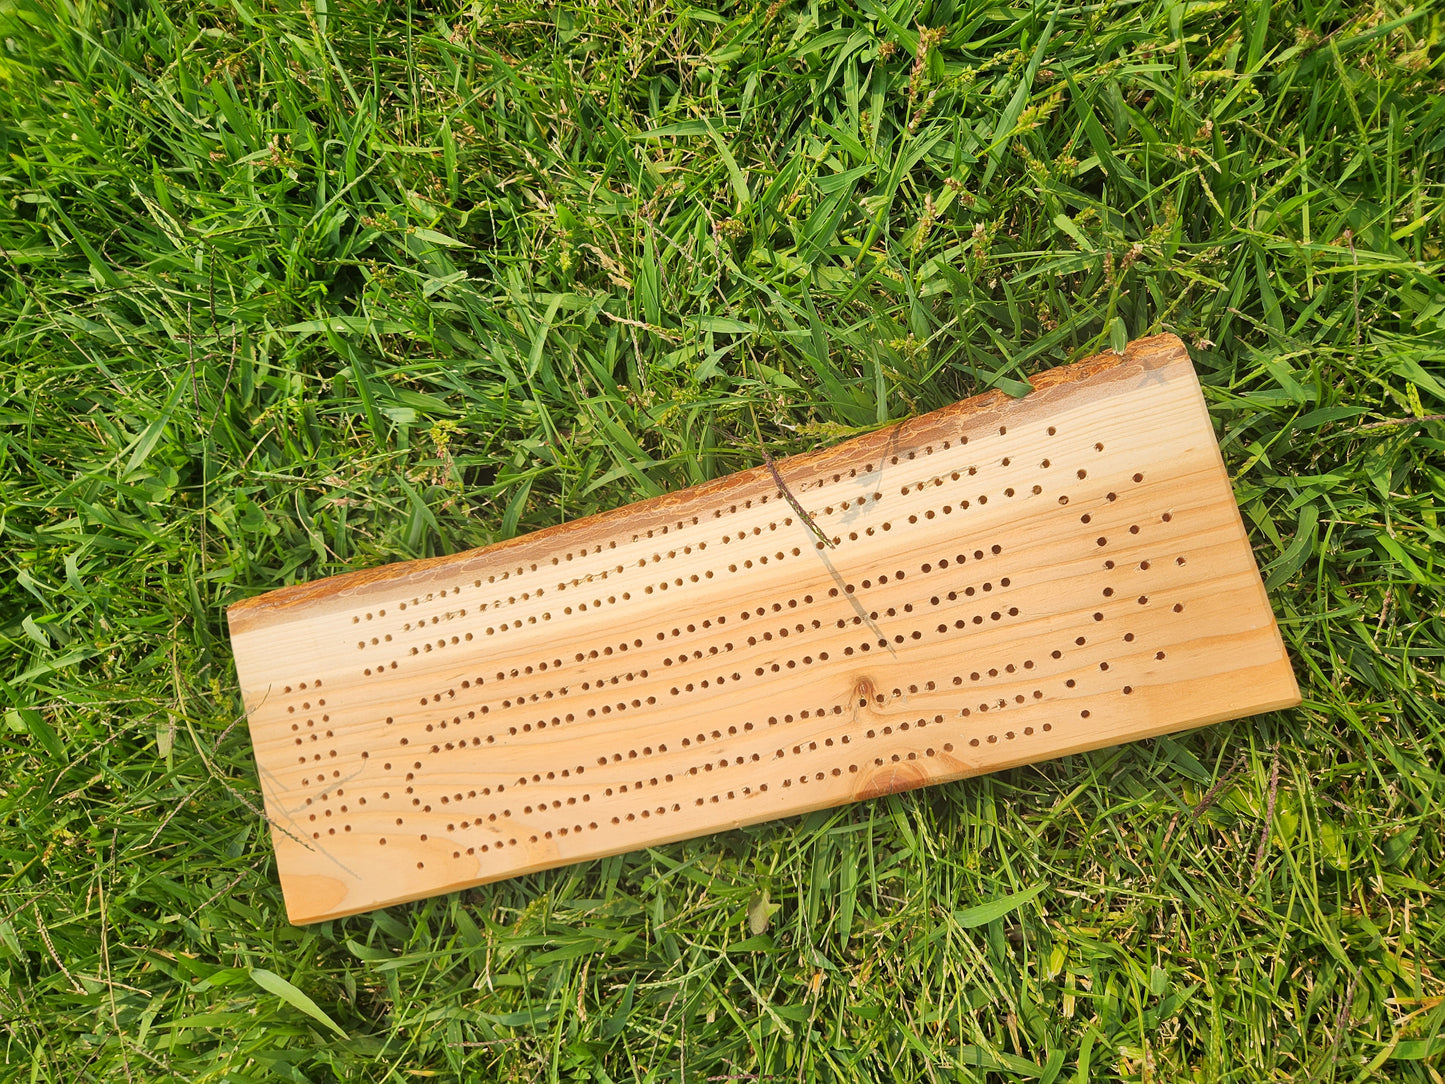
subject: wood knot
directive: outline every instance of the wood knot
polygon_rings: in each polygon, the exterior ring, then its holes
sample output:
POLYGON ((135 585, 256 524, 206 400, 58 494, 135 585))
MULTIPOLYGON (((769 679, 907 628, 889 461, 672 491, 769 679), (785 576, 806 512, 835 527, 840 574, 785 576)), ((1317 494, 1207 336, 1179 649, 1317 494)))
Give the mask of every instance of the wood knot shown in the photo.
POLYGON ((864 800, 902 792, 922 786, 929 781, 921 762, 904 760, 896 763, 887 763, 863 776, 853 795, 856 800, 864 800))
POLYGON ((876 695, 876 688, 871 678, 865 676, 858 679, 855 688, 855 697, 860 708, 871 705, 876 695))

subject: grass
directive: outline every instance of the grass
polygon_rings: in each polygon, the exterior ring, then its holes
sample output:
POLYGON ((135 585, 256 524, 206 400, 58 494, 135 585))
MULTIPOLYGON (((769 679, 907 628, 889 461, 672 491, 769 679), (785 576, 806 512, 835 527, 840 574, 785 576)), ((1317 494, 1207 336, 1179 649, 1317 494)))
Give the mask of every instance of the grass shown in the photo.
POLYGON ((0 0, 0 1079, 29 1081, 808 1080, 1440 1081, 1445 1058, 1445 719, 1442 714, 1445 397, 1445 90, 1440 9, 1394 2, 1010 4, 981 0, 786 0, 707 7, 374 0, 0 0), (1304 693, 1301 709, 656 849, 299 930, 285 922, 226 637, 226 604, 289 582, 479 545, 760 463, 752 416, 771 455, 786 455, 995 386, 1018 394, 1037 370, 1165 329, 1189 343, 1304 693))

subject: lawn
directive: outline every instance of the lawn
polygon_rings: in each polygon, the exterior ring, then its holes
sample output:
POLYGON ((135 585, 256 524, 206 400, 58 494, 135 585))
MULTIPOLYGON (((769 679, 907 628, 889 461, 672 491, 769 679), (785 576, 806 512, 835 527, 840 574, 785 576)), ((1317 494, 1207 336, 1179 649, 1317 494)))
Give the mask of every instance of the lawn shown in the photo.
POLYGON ((0 0, 0 1079, 34 1081, 1339 1080, 1441 1081, 1445 1065, 1445 590, 1445 253, 1445 16, 1431 3, 1041 3, 791 0, 731 5, 249 0, 0 0), (1019 395, 1038 371, 1164 330, 1188 343, 1305 701, 1301 708, 609 859, 307 928, 286 922, 227 637, 225 606, 282 584, 485 544, 761 463, 752 417, 771 455, 797 453, 994 387, 1019 395))

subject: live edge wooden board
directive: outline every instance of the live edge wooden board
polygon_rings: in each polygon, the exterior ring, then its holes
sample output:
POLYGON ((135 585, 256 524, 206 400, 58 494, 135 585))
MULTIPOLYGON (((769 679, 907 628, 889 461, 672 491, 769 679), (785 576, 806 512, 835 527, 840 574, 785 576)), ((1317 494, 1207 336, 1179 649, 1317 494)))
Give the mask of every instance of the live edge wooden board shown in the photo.
POLYGON ((1298 691, 1237 510, 1193 368, 1179 339, 1164 335, 1041 375, 1023 400, 993 392, 777 466, 789 488, 834 544, 826 548, 793 511, 766 466, 454 557, 391 565, 276 591, 231 606, 229 623, 290 920, 306 924, 534 871, 1299 703, 1298 691))

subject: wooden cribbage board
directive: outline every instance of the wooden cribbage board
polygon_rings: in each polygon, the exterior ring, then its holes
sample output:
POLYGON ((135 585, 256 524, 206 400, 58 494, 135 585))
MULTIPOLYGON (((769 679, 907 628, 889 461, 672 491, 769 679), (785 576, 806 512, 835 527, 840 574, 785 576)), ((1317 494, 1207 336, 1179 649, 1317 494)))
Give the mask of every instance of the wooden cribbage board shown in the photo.
POLYGON ((835 544, 826 548, 797 516, 765 467, 453 557, 391 565, 272 592, 231 606, 229 625, 291 921, 314 922, 560 865, 1299 703, 1298 691, 1247 540, 1193 369, 1178 338, 1161 336, 1042 375, 1024 400, 993 392, 778 466, 790 489, 835 544))

